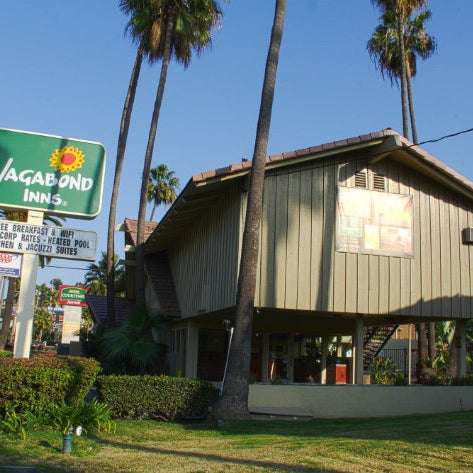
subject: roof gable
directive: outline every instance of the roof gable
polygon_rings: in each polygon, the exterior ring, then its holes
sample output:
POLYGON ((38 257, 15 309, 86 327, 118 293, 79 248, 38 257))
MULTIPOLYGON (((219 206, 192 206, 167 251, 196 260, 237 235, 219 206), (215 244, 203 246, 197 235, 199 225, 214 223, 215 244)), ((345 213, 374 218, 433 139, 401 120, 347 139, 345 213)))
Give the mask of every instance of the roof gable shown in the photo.
MULTIPOLYGON (((340 157, 339 155, 362 150, 371 165, 389 156, 406 166, 419 172, 473 201, 473 182, 458 173, 391 129, 387 129, 380 131, 306 148, 269 156, 266 159, 266 171, 282 167, 286 167, 306 162, 340 157)), ((206 205, 216 199, 217 190, 230 181, 249 175, 252 164, 250 160, 194 175, 187 184, 161 221, 153 230, 147 242, 147 252, 153 251, 160 237, 173 227, 182 215, 188 215, 202 209, 202 204, 206 205)))

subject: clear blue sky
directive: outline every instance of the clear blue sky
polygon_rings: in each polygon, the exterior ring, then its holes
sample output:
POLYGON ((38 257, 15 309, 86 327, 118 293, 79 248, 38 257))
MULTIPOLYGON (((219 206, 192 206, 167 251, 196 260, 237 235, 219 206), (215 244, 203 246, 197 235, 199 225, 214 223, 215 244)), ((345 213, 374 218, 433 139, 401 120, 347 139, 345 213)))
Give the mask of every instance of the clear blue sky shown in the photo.
MULTIPOLYGON (((105 249, 108 215, 120 117, 136 49, 124 32, 127 19, 119 10, 117 0, 97 0, 3 0, 0 21, 0 127, 102 142, 108 151, 102 212, 94 221, 67 219, 66 227, 98 230, 100 249, 105 249)), ((366 43, 378 23, 379 11, 367 0, 289 0, 279 67, 268 153, 274 154, 389 128, 402 132, 399 91, 383 81, 366 52, 366 43)), ((177 173, 183 187, 193 174, 220 167, 252 157, 260 95, 275 0, 234 0, 228 4, 221 2, 224 16, 221 29, 214 33, 212 48, 193 60, 187 71, 174 63, 170 66, 152 166, 164 163, 177 173)), ((428 32, 438 39, 438 53, 429 60, 419 63, 414 85, 414 98, 420 142, 473 127, 473 30, 471 26, 473 3, 469 0, 429 0, 433 16, 427 24, 428 32)), ((160 64, 150 67, 146 64, 142 70, 128 143, 117 216, 117 224, 127 217, 136 218, 142 165, 159 74, 160 64)), ((473 132, 423 147, 431 154, 468 178, 473 179, 473 132)), ((63 267, 85 268, 89 263, 55 259, 52 268, 39 271, 38 284, 59 276, 66 285, 82 281, 84 272, 63 267)), ((122 257, 123 234, 116 237, 116 252, 122 257)))

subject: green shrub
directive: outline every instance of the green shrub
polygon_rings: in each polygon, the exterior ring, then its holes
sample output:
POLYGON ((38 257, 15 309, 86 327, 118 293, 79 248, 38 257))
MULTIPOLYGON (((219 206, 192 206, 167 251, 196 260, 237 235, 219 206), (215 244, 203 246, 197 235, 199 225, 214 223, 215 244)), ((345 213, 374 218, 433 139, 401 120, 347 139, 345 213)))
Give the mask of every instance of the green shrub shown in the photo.
POLYGON ((43 421, 44 425, 61 432, 63 434, 72 433, 74 429, 80 426, 87 432, 93 430, 101 432, 111 432, 115 430, 115 425, 111 418, 111 410, 104 404, 95 400, 91 402, 82 401, 75 405, 67 405, 64 401, 60 404, 49 403, 43 411, 43 421))
POLYGON ((388 357, 374 357, 370 362, 370 367, 372 378, 372 384, 382 384, 391 385, 395 384, 398 380, 399 372, 398 368, 395 362, 388 357))
POLYGON ((469 386, 473 385, 473 375, 468 375, 465 377, 457 377, 452 379, 451 383, 452 385, 461 386, 469 386))
POLYGON ((59 404, 64 400, 71 405, 81 402, 89 391, 94 382, 96 377, 100 370, 100 365, 95 360, 91 359, 68 357, 35 357, 28 359, 17 359, 0 357, 0 415, 4 415, 10 408, 14 408, 17 414, 26 411, 37 414, 50 402, 59 404))
POLYGON ((113 418, 128 419, 141 419, 146 418, 153 413, 158 412, 168 419, 202 417, 207 415, 209 406, 214 388, 210 383, 201 381, 163 376, 142 375, 132 376, 127 375, 119 376, 114 375, 108 376, 97 376, 98 397, 110 407, 113 418))
POLYGON ((7 408, 2 418, 0 415, 0 431, 9 434, 13 434, 25 439, 27 432, 42 429, 49 429, 63 433, 61 434, 71 433, 80 425, 85 433, 92 430, 111 433, 115 431, 115 424, 112 420, 110 410, 105 404, 94 401, 87 403, 83 401, 73 406, 69 405, 63 401, 59 404, 52 402, 46 405, 40 412, 34 413, 28 410, 18 412, 10 406, 7 408))

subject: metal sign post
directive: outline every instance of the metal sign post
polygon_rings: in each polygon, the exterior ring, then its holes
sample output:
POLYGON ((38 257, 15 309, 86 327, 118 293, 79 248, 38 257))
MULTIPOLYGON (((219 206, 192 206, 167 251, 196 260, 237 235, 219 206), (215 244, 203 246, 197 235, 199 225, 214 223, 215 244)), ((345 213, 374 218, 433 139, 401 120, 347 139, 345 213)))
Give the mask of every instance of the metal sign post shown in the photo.
MULTIPOLYGON (((38 255, 34 254, 24 254, 22 265, 21 284, 18 304, 15 340, 14 345, 14 358, 29 358, 32 339, 33 329, 34 310, 38 260, 38 255)), ((43 212, 33 211, 28 211, 28 223, 41 225, 43 221, 43 212)))

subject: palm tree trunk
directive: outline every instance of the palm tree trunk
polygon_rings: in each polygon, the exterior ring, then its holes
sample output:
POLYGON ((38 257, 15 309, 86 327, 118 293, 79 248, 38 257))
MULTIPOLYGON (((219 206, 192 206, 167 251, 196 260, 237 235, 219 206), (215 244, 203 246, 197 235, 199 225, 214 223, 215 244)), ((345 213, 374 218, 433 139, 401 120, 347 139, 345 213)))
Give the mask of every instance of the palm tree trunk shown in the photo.
POLYGON ((115 278, 114 255, 115 255, 114 242, 117 201, 124 158, 129 128, 136 92, 143 56, 143 49, 139 47, 131 76, 128 90, 123 109, 120 127, 120 131, 118 141, 114 180, 111 199, 109 216, 107 242, 107 323, 110 328, 114 328, 116 324, 115 315, 114 299, 115 291, 115 278))
POLYGON ((408 112, 407 114, 408 107, 407 103, 406 80, 406 63, 405 58, 404 35, 404 20, 403 16, 402 11, 398 13, 398 30, 399 44, 401 63, 401 94, 402 116, 403 132, 403 136, 408 139, 409 138, 408 123, 408 112))
POLYGON ((144 251, 145 224, 146 218, 147 194, 151 164, 159 116, 167 77, 167 72, 170 60, 172 40, 172 34, 174 26, 174 19, 175 13, 170 8, 168 11, 168 20, 166 29, 165 44, 160 76, 150 129, 148 141, 143 168, 137 229, 136 260, 136 299, 137 305, 143 306, 145 302, 144 251))
POLYGON ((435 322, 430 322, 427 327, 427 331, 428 351, 428 355, 430 362, 434 361, 436 357, 436 341, 435 322))
POLYGON ((243 418, 248 416, 248 380, 250 367, 251 345, 253 322, 254 301, 259 243, 259 232, 262 210, 265 164, 270 126, 272 108, 278 63, 280 46, 282 38, 286 5, 286 0, 276 0, 275 14, 272 29, 270 45, 267 58, 252 165, 248 195, 248 199, 241 255, 235 315, 235 326, 232 345, 230 349, 227 374, 221 398, 217 411, 218 415, 229 418, 243 418))
POLYGON ((410 118, 411 124, 412 139, 414 144, 418 144, 418 140, 416 123, 414 111, 413 97, 412 84, 412 78, 410 72, 410 68, 406 66, 406 78, 408 98, 410 118))
POLYGON ((150 221, 153 221, 154 216, 156 208, 157 208, 156 201, 154 201, 153 204, 152 211, 150 217, 150 221))
POLYGON ((418 335, 418 357, 416 373, 417 378, 417 382, 424 382, 427 374, 427 368, 426 364, 428 359, 428 345, 426 333, 426 328, 425 323, 418 323, 416 327, 418 335))
POLYGON ((13 318, 13 309, 15 296, 16 286, 16 278, 8 277, 9 282, 6 300, 3 317, 3 324, 0 333, 0 350, 5 349, 8 341, 8 337, 10 325, 13 318))

